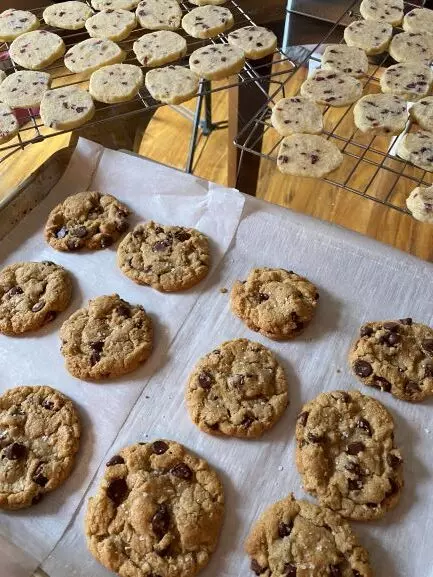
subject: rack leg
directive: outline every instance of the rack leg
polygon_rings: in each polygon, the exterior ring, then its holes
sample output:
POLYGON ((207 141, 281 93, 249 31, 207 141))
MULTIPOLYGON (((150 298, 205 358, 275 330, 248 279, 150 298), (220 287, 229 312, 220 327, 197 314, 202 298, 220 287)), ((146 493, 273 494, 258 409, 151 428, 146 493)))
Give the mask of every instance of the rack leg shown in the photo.
POLYGON ((211 86, 211 82, 207 80, 203 80, 203 89, 205 92, 204 98, 205 110, 205 116, 201 124, 202 133, 207 136, 211 133, 214 128, 212 121, 212 101, 211 86))
POLYGON ((190 141, 190 145, 188 155, 185 171, 188 173, 192 173, 197 142, 198 133, 200 125, 201 113, 204 95, 204 81, 202 81, 200 85, 200 89, 197 101, 193 124, 193 129, 190 141))

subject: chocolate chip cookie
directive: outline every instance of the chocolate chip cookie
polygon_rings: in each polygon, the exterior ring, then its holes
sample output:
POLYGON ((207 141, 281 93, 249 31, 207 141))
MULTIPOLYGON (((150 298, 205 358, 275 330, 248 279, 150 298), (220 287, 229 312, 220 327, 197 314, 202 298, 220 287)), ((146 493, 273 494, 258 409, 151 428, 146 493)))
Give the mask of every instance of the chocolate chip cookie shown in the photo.
POLYGON ((98 380, 125 374, 134 370, 151 355, 153 336, 152 322, 142 306, 130 304, 116 295, 101 296, 89 301, 88 307, 81 308, 73 314, 63 323, 60 333, 62 341, 61 351, 65 358, 66 367, 71 374, 77 378, 98 380))
POLYGON ((21 262, 10 265, 0 271, 0 333, 8 335, 16 335, 38 329, 55 319, 58 313, 66 309, 70 302, 72 291, 72 282, 69 274, 64 268, 49 261, 42 262, 21 262))
POLYGON ((381 403, 356 391, 335 391, 328 393, 323 393, 304 406, 297 420, 296 433, 297 446, 296 461, 298 469, 302 477, 304 489, 316 497, 322 506, 328 507, 345 517, 356 520, 370 520, 380 518, 398 503, 403 487, 402 460, 400 452, 394 445, 394 425, 392 417, 381 403))
POLYGON ((196 229, 183 227, 163 225, 150 221, 139 225, 121 241, 118 250, 118 264, 123 273, 137 283, 143 285, 149 285, 158 290, 169 292, 187 289, 195 285, 207 275, 210 261, 209 246, 207 237, 196 229))
POLYGON ((297 501, 292 494, 284 499, 273 504, 261 515, 253 527, 245 543, 245 550, 251 558, 251 571, 264 577, 278 576, 291 577, 301 576, 310 577, 371 577, 372 573, 367 552, 359 543, 349 524, 336 513, 305 501, 297 501))
POLYGON ((316 287, 305 278, 293 272, 282 269, 259 268, 251 270, 246 281, 236 281, 231 292, 231 307, 234 314, 243 320, 249 328, 269 338, 276 340, 284 340, 292 338, 300 334, 312 319, 319 297, 316 287))
POLYGON ((202 430, 211 434, 220 434, 238 437, 257 437, 274 425, 282 415, 288 403, 288 386, 283 369, 270 350, 258 343, 242 338, 224 343, 199 361, 190 377, 186 392, 186 402, 191 419, 202 430))
POLYGON ((6 390, 0 397, 0 509, 20 509, 39 502, 43 495, 58 487, 70 474, 79 445, 80 433, 79 417, 72 402, 65 395, 48 386, 22 386, 6 390))
POLYGON ((403 400, 416 402, 424 400, 433 394, 433 329, 425 325, 413 322, 411 318, 394 321, 369 322, 361 327, 359 339, 355 342, 349 354, 349 361, 353 371, 363 383, 383 391, 388 392, 403 400))
POLYGON ((130 213, 129 209, 114 197, 110 195, 92 191, 86 191, 71 196, 52 210, 49 216, 45 229, 45 238, 52 247, 61 251, 76 251, 82 249, 103 249, 113 244, 128 227, 127 217, 130 213))
POLYGON ((85 523, 85 530, 89 549, 98 561, 107 568, 121 575, 131 577, 193 577, 208 563, 217 543, 223 518, 224 502, 223 487, 216 473, 204 460, 192 455, 181 445, 172 441, 158 440, 152 443, 139 443, 123 449, 108 461, 97 495, 89 499, 85 523))

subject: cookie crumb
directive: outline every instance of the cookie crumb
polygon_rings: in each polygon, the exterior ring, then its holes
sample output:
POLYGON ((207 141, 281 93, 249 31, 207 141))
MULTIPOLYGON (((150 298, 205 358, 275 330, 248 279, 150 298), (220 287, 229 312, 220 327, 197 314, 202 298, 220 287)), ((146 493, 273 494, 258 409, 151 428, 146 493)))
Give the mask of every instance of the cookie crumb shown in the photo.
POLYGON ((224 287, 223 287, 219 289, 220 293, 222 294, 226 294, 228 291, 228 289, 224 287))
POLYGON ((283 471, 284 470, 283 466, 280 465, 278 468, 279 471, 283 471))

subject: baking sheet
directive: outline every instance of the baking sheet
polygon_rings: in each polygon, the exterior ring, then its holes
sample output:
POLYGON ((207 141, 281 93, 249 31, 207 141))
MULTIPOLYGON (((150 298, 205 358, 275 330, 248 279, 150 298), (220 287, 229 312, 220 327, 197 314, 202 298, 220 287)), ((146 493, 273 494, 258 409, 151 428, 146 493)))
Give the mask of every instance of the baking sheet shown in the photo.
MULTIPOLYGON (((55 251, 43 239, 43 227, 50 209, 67 196, 81 190, 92 189, 112 193, 127 204, 133 212, 132 224, 151 218, 159 222, 196 227, 212 239, 212 265, 214 270, 231 242, 242 212, 244 197, 234 189, 227 189, 125 154, 112 152, 92 142, 81 140, 65 174, 48 196, 0 245, 0 266, 22 260, 51 260, 66 267, 74 277, 74 299, 68 310, 42 331, 19 338, 0 336, 0 392, 18 384, 50 384, 71 397, 79 409, 82 420, 82 441, 75 470, 67 482, 36 506, 26 510, 0 513, 0 535, 28 553, 19 563, 25 575, 30 567, 35 568, 50 552, 65 530, 98 466, 147 383, 148 379, 170 360, 169 348, 184 320, 193 307, 207 281, 194 289, 176 294, 162 294, 148 287, 140 287, 121 274, 116 264, 116 248, 94 252, 70 254, 55 251), (90 298, 115 292, 132 303, 141 303, 153 318, 155 329, 155 346, 151 358, 138 370, 129 375, 100 384, 82 381, 71 377, 64 367, 58 332, 63 320, 90 298)), ((7 570, 5 561, 0 567, 0 574, 7 570)), ((0 555, 6 555, 6 548, 2 547, 0 555)))

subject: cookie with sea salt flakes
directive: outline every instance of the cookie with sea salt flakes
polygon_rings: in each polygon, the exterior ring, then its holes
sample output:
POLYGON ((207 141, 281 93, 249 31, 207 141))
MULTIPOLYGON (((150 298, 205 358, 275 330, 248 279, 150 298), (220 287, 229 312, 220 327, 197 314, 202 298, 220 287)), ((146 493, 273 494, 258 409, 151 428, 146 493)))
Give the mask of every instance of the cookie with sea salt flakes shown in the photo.
POLYGON ((310 100, 300 96, 293 96, 295 97, 284 98, 278 101, 272 110, 271 123, 280 135, 287 136, 297 133, 320 134, 323 130, 323 117, 321 109, 315 103, 310 100))
POLYGON ((13 40, 23 34, 39 28, 40 24, 39 20, 34 14, 30 12, 11 8, 2 12, 0 15, 0 42, 8 42, 13 40))
POLYGON ((225 78, 231 75, 237 74, 243 67, 245 63, 244 51, 239 48, 225 44, 200 47, 190 55, 189 64, 191 70, 201 77, 210 80, 216 80, 225 78))
POLYGON ((413 62, 417 63, 422 62, 429 65, 433 58, 433 37, 427 33, 423 33, 403 32, 394 36, 389 47, 389 53, 396 62, 413 62))
POLYGON ((409 161, 416 166, 424 169, 428 171, 433 171, 433 133, 420 130, 416 132, 406 134, 400 142, 397 151, 398 155, 405 160, 409 161))
POLYGON ((409 112, 411 117, 419 126, 427 131, 433 132, 433 97, 429 96, 417 102, 411 107, 409 112))
POLYGON ((15 63, 24 68, 34 70, 38 70, 46 67, 58 59, 62 57, 65 51, 65 45, 63 39, 56 34, 43 30, 36 30, 21 35, 12 42, 10 46, 9 53, 10 57, 15 63))
POLYGON ((230 33, 228 36, 228 42, 244 51, 246 58, 256 60, 264 57, 274 52, 277 46, 277 38, 273 32, 267 28, 256 26, 247 26, 230 33))
POLYGON ((285 174, 316 178, 321 178, 339 167, 343 161, 343 155, 334 143, 320 136, 305 134, 293 134, 293 135, 285 137, 281 143, 277 159, 277 164, 280 171, 285 174))
POLYGON ((388 67, 383 73, 380 80, 381 89, 385 93, 390 93, 400 95, 406 99, 411 101, 421 99, 429 93, 433 80, 433 74, 430 67, 421 63, 411 62, 409 63, 401 63, 388 67))
POLYGON ((182 20, 182 27, 189 35, 195 38, 212 38, 229 29, 234 25, 234 19, 232 13, 225 7, 207 5, 196 8, 185 14, 182 20))
POLYGON ((7 76, 0 86, 0 100, 12 108, 30 108, 39 106, 44 94, 49 88, 51 82, 51 78, 49 74, 41 71, 17 71, 7 76))
POLYGON ((43 18, 48 25, 67 30, 76 30, 84 28, 86 20, 92 16, 94 12, 86 3, 74 0, 67 0, 69 1, 62 2, 48 6, 43 12, 43 18))
POLYGON ((364 50, 355 46, 349 46, 340 44, 328 45, 321 59, 321 68, 347 74, 356 77, 361 77, 367 74, 369 65, 368 59, 364 50))
POLYGON ((17 119, 12 110, 9 106, 0 102, 0 144, 8 141, 14 137, 18 133, 19 129, 19 125, 17 119))
POLYGON ((363 49, 367 55, 371 55, 383 53, 388 47, 392 37, 393 29, 389 23, 369 20, 359 20, 353 22, 344 29, 344 39, 349 46, 354 46, 363 49))
POLYGON ((92 7, 96 10, 113 9, 121 9, 130 10, 135 9, 138 3, 138 0, 91 0, 92 7))
POLYGON ((163 30, 145 34, 133 43, 133 49, 138 61, 143 65, 147 67, 155 67, 178 60, 187 54, 187 44, 186 39, 179 34, 168 30, 163 30))
POLYGON ((45 126, 58 130, 68 130, 79 127, 91 119, 95 112, 93 100, 89 93, 85 90, 75 85, 58 88, 45 92, 40 105, 40 116, 45 126))
POLYGON ((433 26, 433 10, 425 8, 415 8, 406 14, 403 21, 403 29, 407 32, 422 32, 431 33, 433 26))
POLYGON ((70 48, 65 55, 64 60, 65 65, 71 72, 78 73, 82 73, 89 75, 94 71, 104 66, 116 63, 121 62, 125 59, 126 54, 117 44, 110 40, 106 39, 102 39, 90 38, 78 43, 70 48))
POLYGON ((364 19, 385 22, 397 27, 401 22, 403 18, 403 14, 404 4, 403 0, 362 0, 360 7, 360 13, 364 19))
POLYGON ((353 110, 355 124, 363 133, 376 134, 398 134, 403 132, 408 118, 407 105, 405 100, 400 96, 388 94, 369 94, 360 99, 356 104, 353 110))
MULTIPOLYGON (((433 224, 433 186, 428 187, 417 187, 413 190, 408 198, 407 197, 406 204, 407 208, 415 219, 426 223, 433 224)), ((433 378, 433 362, 432 364, 432 380, 433 378)))
POLYGON ((99 12, 86 21, 85 26, 88 32, 91 37, 108 39, 114 41, 120 41, 129 36, 136 26, 136 19, 134 14, 126 10, 116 9, 107 9, 99 12))
POLYGON ((143 84, 144 80, 142 71, 138 66, 127 64, 116 64, 107 66, 92 73, 89 85, 89 91, 92 97, 99 102, 110 103, 124 102, 132 99, 136 96, 143 84))
POLYGON ((362 95, 363 88, 361 82, 352 76, 329 70, 324 70, 318 69, 302 84, 300 92, 301 95, 320 104, 331 106, 346 106, 358 100, 362 95))
POLYGON ((140 25, 142 28, 150 30, 174 30, 179 28, 181 23, 182 12, 177 0, 143 0, 137 5, 136 15, 140 25))
POLYGON ((188 100, 196 96, 199 86, 199 77, 193 72, 187 68, 180 66, 171 65, 163 68, 156 68, 147 72, 145 78, 145 83, 146 87, 153 98, 162 102, 169 104, 178 104, 188 100))

